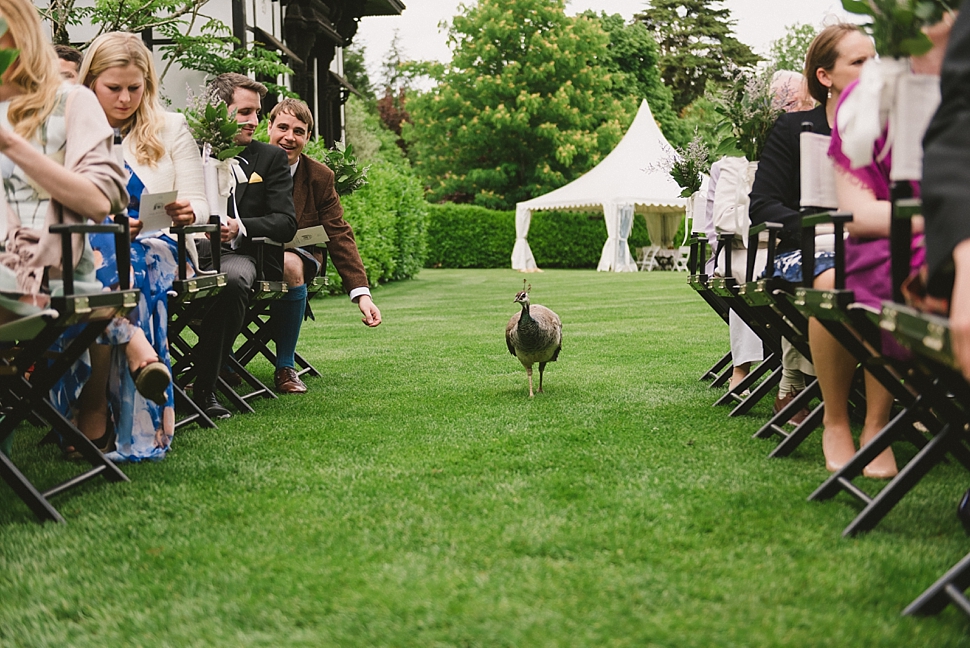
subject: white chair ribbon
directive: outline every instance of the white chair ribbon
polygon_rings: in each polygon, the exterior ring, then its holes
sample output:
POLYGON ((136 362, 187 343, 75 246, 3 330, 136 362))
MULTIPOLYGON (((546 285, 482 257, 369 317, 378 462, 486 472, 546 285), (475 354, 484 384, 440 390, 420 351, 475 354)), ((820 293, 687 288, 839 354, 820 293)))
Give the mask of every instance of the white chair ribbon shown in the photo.
MULTIPOLYGON (((869 59, 863 66, 857 87, 840 105, 836 119, 844 153, 849 159, 851 167, 855 169, 870 165, 873 161, 874 144, 886 128, 900 78, 911 70, 909 59, 869 59)), ((891 150, 893 134, 890 130, 884 149, 879 154, 880 161, 891 150)))

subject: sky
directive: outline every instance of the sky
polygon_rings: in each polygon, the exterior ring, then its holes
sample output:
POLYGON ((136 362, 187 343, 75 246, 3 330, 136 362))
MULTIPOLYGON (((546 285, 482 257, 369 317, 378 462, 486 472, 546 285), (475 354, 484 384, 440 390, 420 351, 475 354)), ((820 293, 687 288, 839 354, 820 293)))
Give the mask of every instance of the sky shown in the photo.
MULTIPOLYGON (((472 4, 470 0, 403 0, 406 8, 402 15, 387 17, 376 16, 362 18, 354 43, 366 45, 366 62, 371 80, 378 81, 381 62, 387 52, 395 30, 398 30, 400 44, 406 59, 448 61, 452 55, 446 44, 446 32, 439 29, 439 23, 449 20, 458 13, 459 4, 472 4)), ((787 26, 798 23, 811 24, 817 27, 834 16, 846 18, 839 0, 723 0, 720 7, 729 9, 735 22, 734 31, 739 39, 753 48, 756 53, 766 54, 772 41, 783 36, 787 26)), ((567 0, 567 14, 572 15, 591 9, 612 14, 618 13, 628 20, 648 5, 648 0, 567 0)))

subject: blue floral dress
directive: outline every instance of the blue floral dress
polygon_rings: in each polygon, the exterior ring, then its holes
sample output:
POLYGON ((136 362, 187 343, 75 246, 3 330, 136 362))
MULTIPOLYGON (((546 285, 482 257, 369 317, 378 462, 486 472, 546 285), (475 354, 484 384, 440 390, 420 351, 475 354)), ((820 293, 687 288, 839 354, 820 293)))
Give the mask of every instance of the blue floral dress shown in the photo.
MULTIPOLYGON (((167 387, 167 404, 160 406, 139 394, 129 372, 124 349, 117 345, 131 337, 125 332, 123 323, 115 321, 105 334, 112 346, 108 390, 111 416, 117 436, 117 450, 107 455, 111 460, 136 462, 147 459, 160 460, 169 450, 174 427, 174 400, 172 386, 167 387)), ((177 248, 174 240, 161 234, 140 237, 131 243, 131 286, 140 291, 138 306, 128 314, 127 322, 141 328, 162 362, 171 368, 167 330, 168 320, 167 295, 177 275, 177 248)), ((94 254, 97 279, 107 288, 119 285, 114 239, 112 235, 94 234, 89 237, 94 254)), ((127 188, 130 196, 128 214, 133 220, 138 218, 141 195, 146 188, 140 178, 129 169, 130 176, 127 188)))

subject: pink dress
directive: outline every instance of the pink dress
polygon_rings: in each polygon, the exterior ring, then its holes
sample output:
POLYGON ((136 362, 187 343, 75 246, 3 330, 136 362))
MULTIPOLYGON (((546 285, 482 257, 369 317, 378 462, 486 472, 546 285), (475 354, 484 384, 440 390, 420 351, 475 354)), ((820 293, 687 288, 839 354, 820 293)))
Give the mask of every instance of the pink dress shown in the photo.
MULTIPOLYGON (((893 298, 889 238, 862 238, 850 236, 845 243, 846 275, 846 288, 853 291, 857 302, 879 308, 883 302, 893 298)), ((842 150, 842 140, 840 136, 837 110, 835 123, 832 132, 829 154, 835 164, 850 174, 872 191, 878 201, 890 201, 890 186, 889 177, 892 156, 891 151, 880 161, 878 157, 886 142, 885 132, 874 142, 874 160, 870 165, 852 170, 849 160, 842 150)), ((925 260, 925 252, 922 233, 913 237, 911 249, 911 271, 918 270, 925 260)), ((895 343, 891 335, 883 333, 883 352, 893 357, 906 357, 905 351, 895 343)), ((852 82, 841 95, 839 105, 852 93, 858 82, 852 82)), ((919 183, 911 183, 914 197, 920 197, 919 183)))

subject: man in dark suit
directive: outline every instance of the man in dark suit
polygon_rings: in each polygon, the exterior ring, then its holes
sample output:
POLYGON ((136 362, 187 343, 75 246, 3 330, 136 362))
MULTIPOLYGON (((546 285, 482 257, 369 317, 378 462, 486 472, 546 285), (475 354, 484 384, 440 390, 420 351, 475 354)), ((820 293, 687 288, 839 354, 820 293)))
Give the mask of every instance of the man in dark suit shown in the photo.
MULTIPOLYGON (((357 248, 352 228, 343 217, 343 209, 335 188, 335 173, 325 165, 307 157, 303 152, 313 126, 312 114, 306 104, 296 99, 285 99, 271 111, 269 130, 270 143, 284 150, 293 176, 293 196, 299 229, 322 225, 329 239, 326 244, 327 252, 342 280, 343 286, 362 313, 365 326, 376 327, 381 323, 381 313, 371 298, 366 272, 357 248)), ((289 291, 271 307, 277 350, 277 360, 274 381, 277 390, 283 393, 305 393, 306 387, 294 369, 294 353, 306 307, 306 283, 319 273, 324 260, 322 250, 315 246, 311 248, 295 248, 285 251, 283 272, 289 291)))
MULTIPOLYGON (((241 127, 236 137, 237 144, 247 147, 237 156, 241 173, 227 209, 229 217, 221 228, 221 270, 227 274, 227 285, 218 296, 216 303, 203 320, 194 358, 197 372, 193 397, 210 418, 227 418, 231 413, 215 398, 214 389, 219 371, 243 325, 251 291, 257 275, 253 238, 264 237, 283 242, 291 241, 297 230, 292 197, 292 181, 285 152, 279 148, 253 140, 253 134, 258 124, 261 98, 267 93, 265 86, 240 74, 226 73, 216 77, 209 84, 209 93, 225 102, 241 127)), ((271 278, 281 278, 282 272, 279 260, 268 254, 264 260, 266 273, 271 278)), ((199 244, 200 262, 206 268, 210 261, 207 241, 203 240, 199 244)))
POLYGON ((941 103, 927 130, 924 141, 922 196, 929 278, 928 290, 931 295, 949 300, 949 314, 953 350, 966 378, 970 381, 970 96, 970 0, 965 0, 953 25, 941 72, 941 103))

